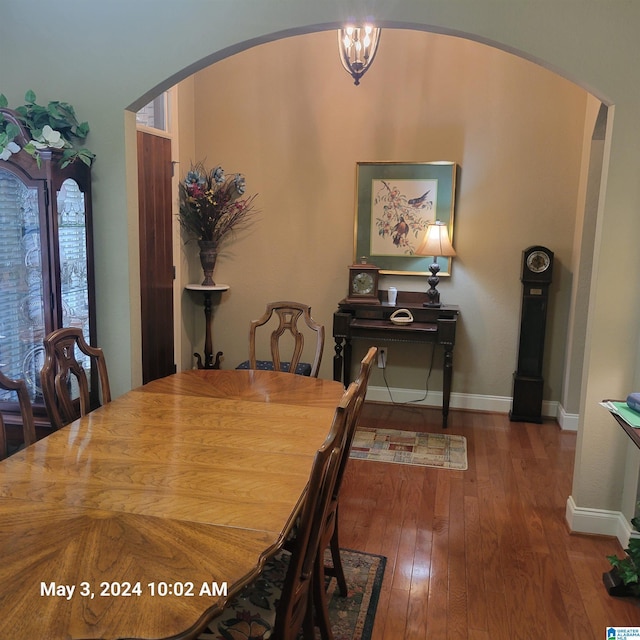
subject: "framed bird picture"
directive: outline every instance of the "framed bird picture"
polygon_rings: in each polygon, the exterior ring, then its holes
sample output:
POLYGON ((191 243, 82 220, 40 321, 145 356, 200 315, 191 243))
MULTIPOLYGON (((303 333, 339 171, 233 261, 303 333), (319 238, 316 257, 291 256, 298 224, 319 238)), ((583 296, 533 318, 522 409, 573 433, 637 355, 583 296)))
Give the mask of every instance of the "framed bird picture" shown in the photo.
MULTIPOLYGON (((433 263, 433 256, 424 256, 417 253, 425 237, 427 226, 437 220, 447 225, 450 239, 453 243, 453 229, 456 181, 458 167, 453 161, 418 163, 374 162, 357 162, 356 190, 357 199, 354 240, 354 261, 360 256, 369 256, 380 268, 381 274, 429 275, 429 265, 433 263)), ((439 276, 451 275, 451 258, 438 257, 441 270, 439 276)))

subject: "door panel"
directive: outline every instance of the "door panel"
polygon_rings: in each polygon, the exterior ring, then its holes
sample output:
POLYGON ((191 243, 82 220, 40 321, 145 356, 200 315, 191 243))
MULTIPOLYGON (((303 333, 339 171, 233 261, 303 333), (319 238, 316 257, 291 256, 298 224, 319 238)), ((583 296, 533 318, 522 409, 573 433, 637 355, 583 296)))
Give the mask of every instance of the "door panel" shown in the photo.
POLYGON ((160 378, 175 372, 174 349, 173 286, 172 227, 172 182, 171 143, 169 139, 139 131, 137 135, 139 194, 140 266, 142 329, 142 359, 144 383, 160 378))

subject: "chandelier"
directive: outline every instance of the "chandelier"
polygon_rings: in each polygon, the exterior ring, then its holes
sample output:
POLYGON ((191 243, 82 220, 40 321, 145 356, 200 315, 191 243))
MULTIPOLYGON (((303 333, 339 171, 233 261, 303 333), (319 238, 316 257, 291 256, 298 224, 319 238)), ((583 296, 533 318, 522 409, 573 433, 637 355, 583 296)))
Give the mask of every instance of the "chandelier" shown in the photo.
POLYGON ((338 43, 341 61, 344 67, 354 79, 354 84, 359 85, 360 79, 370 67, 372 63, 376 53, 379 41, 381 29, 369 25, 365 25, 361 27, 348 26, 343 29, 338 30, 338 43))

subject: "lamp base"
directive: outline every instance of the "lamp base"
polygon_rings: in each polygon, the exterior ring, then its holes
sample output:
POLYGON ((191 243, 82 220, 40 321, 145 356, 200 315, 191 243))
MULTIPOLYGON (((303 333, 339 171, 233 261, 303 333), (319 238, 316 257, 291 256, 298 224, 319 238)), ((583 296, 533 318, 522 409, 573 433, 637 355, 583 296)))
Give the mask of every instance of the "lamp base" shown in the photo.
POLYGON ((440 294, 437 289, 437 285, 439 282, 438 272, 440 271, 440 267, 434 259, 434 263, 430 265, 429 269, 432 275, 427 279, 430 287, 426 294, 428 298, 427 302, 423 303, 423 307, 432 307, 436 308, 442 306, 440 300, 440 294))

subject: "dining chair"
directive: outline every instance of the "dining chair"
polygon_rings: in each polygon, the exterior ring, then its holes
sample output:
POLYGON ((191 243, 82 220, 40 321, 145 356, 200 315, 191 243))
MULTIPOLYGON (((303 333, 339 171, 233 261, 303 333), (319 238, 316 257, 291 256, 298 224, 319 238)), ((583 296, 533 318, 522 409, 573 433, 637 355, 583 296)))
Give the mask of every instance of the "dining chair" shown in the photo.
POLYGON ((111 401, 111 394, 105 357, 102 349, 88 345, 80 328, 70 327, 54 330, 44 338, 45 358, 41 373, 41 384, 46 407, 53 427, 59 429, 96 408, 96 402, 92 402, 90 384, 84 367, 86 363, 91 363, 90 372, 98 374, 100 393, 98 404, 105 404, 111 401))
POLYGON ((4 421, 0 413, 0 461, 6 458, 8 454, 7 445, 7 441, 4 421))
POLYGON ((249 335, 249 359, 236 367, 238 369, 251 369, 274 370, 317 377, 322 358, 325 336, 324 326, 314 321, 311 315, 311 307, 302 303, 287 301, 269 302, 264 313, 259 319, 251 321, 249 335), (265 327, 261 333, 266 333, 271 328, 269 347, 271 359, 260 359, 257 355, 256 335, 261 327, 265 327), (305 338, 305 330, 309 336, 315 335, 316 339, 314 359, 311 363, 302 361, 305 338), (301 318, 306 328, 297 324, 301 318), (283 357, 281 353, 291 354, 290 357, 283 357))
MULTIPOLYGON (((27 387, 25 381, 21 379, 10 379, 0 371, 0 389, 16 393, 20 409, 21 415, 24 447, 32 444, 36 441, 36 437, 32 407, 27 387)), ((0 414, 0 422, 2 425, 0 432, 0 460, 8 454, 8 445, 4 421, 0 414)))
POLYGON ((346 598, 348 591, 340 553, 338 525, 339 496, 341 487, 358 421, 365 398, 370 374, 377 351, 377 347, 371 347, 361 362, 359 373, 354 383, 357 385, 356 398, 351 411, 347 418, 345 446, 342 452, 332 498, 329 504, 318 555, 318 562, 321 563, 316 576, 318 588, 324 589, 324 575, 335 576, 340 594, 346 598), (324 565, 324 551, 328 547, 331 553, 332 565, 324 565))
POLYGON ((332 495, 343 448, 345 444, 347 420, 356 399, 357 388, 355 381, 345 392, 335 412, 330 432, 322 446, 316 452, 304 500, 297 523, 297 531, 291 551, 283 550, 267 561, 259 577, 228 603, 222 614, 209 623, 207 630, 198 636, 198 640, 212 640, 220 638, 249 637, 253 640, 271 639, 276 640, 295 640, 302 628, 305 640, 315 640, 314 625, 319 625, 323 638, 333 638, 328 618, 326 597, 314 602, 312 593, 313 573, 320 540, 321 530, 332 495))

